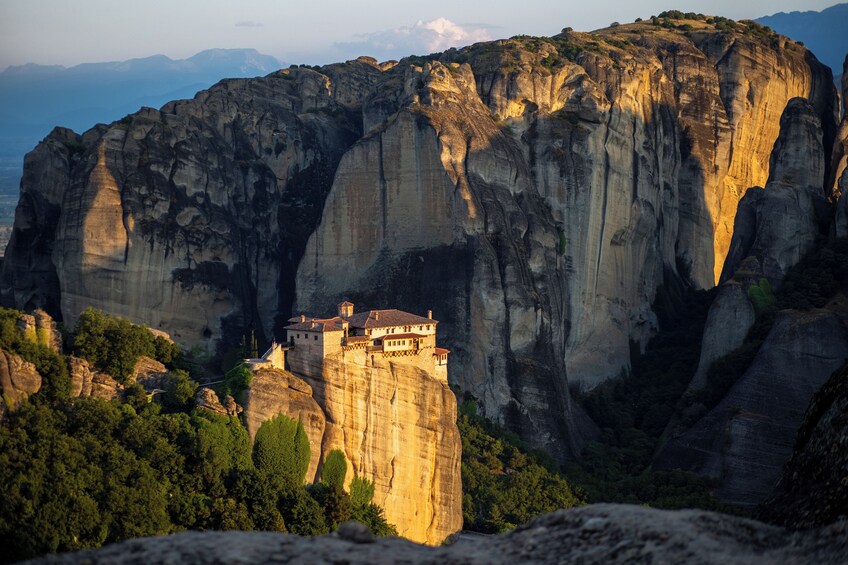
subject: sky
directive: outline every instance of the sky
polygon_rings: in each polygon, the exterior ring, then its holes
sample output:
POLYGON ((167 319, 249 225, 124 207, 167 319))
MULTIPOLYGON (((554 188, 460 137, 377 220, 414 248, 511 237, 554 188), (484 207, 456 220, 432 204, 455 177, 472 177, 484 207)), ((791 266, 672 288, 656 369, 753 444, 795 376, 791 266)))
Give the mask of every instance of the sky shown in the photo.
POLYGON ((638 17, 646 18, 668 9, 708 13, 737 19, 756 18, 782 11, 819 10, 837 3, 833 0, 792 0, 639 1, 583 0, 577 2, 562 0, 428 0, 424 2, 407 2, 400 0, 47 0, 0 0, 0 68, 27 63, 73 65, 85 62, 115 61, 163 54, 177 60, 211 48, 253 48, 289 64, 321 64, 368 55, 384 60, 411 54, 425 54, 488 39, 508 37, 518 34, 553 35, 566 26, 582 32, 605 27, 612 21, 629 22, 638 17))

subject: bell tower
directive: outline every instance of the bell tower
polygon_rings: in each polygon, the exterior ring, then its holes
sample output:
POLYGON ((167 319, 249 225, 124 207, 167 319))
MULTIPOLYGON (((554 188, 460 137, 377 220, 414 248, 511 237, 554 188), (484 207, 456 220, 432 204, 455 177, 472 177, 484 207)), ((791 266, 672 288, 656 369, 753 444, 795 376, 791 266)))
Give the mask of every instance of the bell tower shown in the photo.
POLYGON ((341 318, 348 318, 352 316, 354 312, 354 304, 348 301, 344 301, 338 305, 338 316, 341 318))

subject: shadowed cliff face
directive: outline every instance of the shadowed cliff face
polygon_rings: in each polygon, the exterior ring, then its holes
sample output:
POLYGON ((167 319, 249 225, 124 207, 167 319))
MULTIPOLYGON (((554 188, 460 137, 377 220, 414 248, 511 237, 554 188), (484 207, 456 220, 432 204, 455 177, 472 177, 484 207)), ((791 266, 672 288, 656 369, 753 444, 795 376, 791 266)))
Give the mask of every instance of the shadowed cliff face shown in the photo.
MULTIPOLYGON (((262 338, 270 338, 277 310, 288 308, 293 294, 291 280, 307 237, 317 222, 339 158, 359 135, 359 124, 349 119, 349 109, 335 102, 328 77, 309 70, 281 71, 264 79, 226 81, 188 101, 173 102, 159 110, 145 109, 109 126, 99 126, 80 136, 66 130, 56 130, 27 157, 16 231, 3 277, 4 299, 22 307, 43 306, 70 326, 88 305, 166 330, 184 345, 212 348, 216 338, 230 333, 237 337, 250 327, 262 338)), ((358 80, 367 83, 379 70, 356 62, 358 80)))
POLYGON ((29 155, 15 231, 4 265, 2 291, 7 303, 60 310, 68 324, 89 304, 163 328, 183 344, 212 348, 215 340, 252 328, 268 339, 293 310, 324 315, 344 296, 364 307, 396 307, 420 313, 432 308, 452 352, 450 380, 480 398, 486 414, 510 425, 534 444, 565 458, 575 454, 590 431, 571 405, 565 375, 586 388, 627 369, 632 345, 643 345, 658 326, 650 305, 665 277, 700 287, 713 286, 728 249, 737 202, 746 187, 764 184, 782 110, 793 96, 807 97, 827 139, 834 137, 834 97, 831 74, 799 46, 781 39, 774 42, 696 22, 689 33, 636 23, 589 34, 566 33, 552 38, 517 37, 380 67, 364 60, 312 70, 292 70, 253 80, 226 81, 190 100, 143 112, 80 136, 58 129, 29 155))
POLYGON ((844 518, 848 502, 848 484, 844 483, 845 470, 848 465, 848 366, 842 365, 813 397, 797 436, 792 457, 784 469, 773 494, 758 510, 759 517, 770 522, 793 528, 806 529, 828 524, 844 518))
MULTIPOLYGON (((834 299, 834 306, 809 312, 781 310, 751 364, 715 406, 691 426, 683 425, 680 412, 669 422, 664 443, 653 464, 660 469, 679 468, 718 479, 717 495, 722 501, 749 506, 762 502, 770 493, 782 467, 792 453, 792 442, 802 421, 803 409, 832 372, 843 364, 848 354, 845 314, 834 299)), ((750 289, 765 278, 775 289, 783 283, 788 270, 824 241, 830 230, 833 211, 825 199, 826 155, 823 130, 813 107, 805 99, 792 99, 783 113, 779 138, 774 145, 768 181, 764 188, 750 188, 739 204, 732 244, 724 267, 722 283, 705 325, 699 367, 689 387, 689 396, 710 387, 708 373, 714 362, 742 346, 761 311, 756 314, 750 289)))

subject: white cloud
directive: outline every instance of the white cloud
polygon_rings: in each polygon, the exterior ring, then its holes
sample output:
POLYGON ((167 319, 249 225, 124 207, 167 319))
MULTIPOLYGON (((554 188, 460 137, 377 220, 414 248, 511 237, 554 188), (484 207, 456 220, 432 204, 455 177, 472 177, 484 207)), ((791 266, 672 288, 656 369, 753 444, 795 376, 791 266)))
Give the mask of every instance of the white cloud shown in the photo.
POLYGON ((379 59, 400 58, 409 55, 424 55, 445 50, 452 47, 462 47, 476 42, 490 40, 489 26, 476 24, 468 25, 460 25, 442 17, 427 22, 419 21, 415 25, 358 35, 358 41, 339 43, 335 43, 336 47, 344 51, 347 56, 370 55, 379 59))
POLYGON ((235 23, 235 27, 257 28, 264 27, 264 23, 253 21, 240 21, 235 23))

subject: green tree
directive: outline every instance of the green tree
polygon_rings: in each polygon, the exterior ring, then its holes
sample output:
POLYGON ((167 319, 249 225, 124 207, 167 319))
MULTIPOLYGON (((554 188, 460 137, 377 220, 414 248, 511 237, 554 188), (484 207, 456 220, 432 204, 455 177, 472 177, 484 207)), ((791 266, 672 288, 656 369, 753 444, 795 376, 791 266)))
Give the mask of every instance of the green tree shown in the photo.
POLYGON ((152 357, 172 368, 182 367, 182 353, 177 346, 160 336, 155 336, 144 326, 136 325, 125 319, 108 315, 92 308, 87 308, 80 316, 74 331, 73 342, 73 350, 75 354, 87 360, 99 369, 111 375, 121 383, 125 383, 140 356, 152 357))
POLYGON ((544 459, 523 449, 517 437, 476 414, 476 406, 471 400, 461 404, 458 425, 462 442, 463 513, 464 527, 471 530, 493 533, 511 529, 537 515, 561 508, 567 508, 583 504, 581 497, 575 492, 563 476, 543 465, 544 459))
POLYGON ((347 471, 347 464, 345 456, 341 450, 333 449, 328 454, 323 463, 321 478, 322 482, 332 488, 338 490, 343 490, 345 479, 347 471))
POLYGON ((225 374, 224 383, 224 388, 223 393, 232 395, 236 399, 241 401, 244 393, 249 387, 253 377, 252 373, 246 366, 244 362, 240 362, 225 374))
POLYGON ((350 491, 351 501, 354 508, 361 507, 371 503, 373 499, 375 491, 374 483, 367 479, 356 476, 352 480, 350 486, 350 491))
POLYGON ((375 536, 384 537, 398 535, 395 527, 386 520, 383 509, 373 503, 373 499, 375 490, 374 483, 367 479, 355 476, 352 480, 350 486, 350 495, 351 505, 350 518, 366 525, 375 536))
POLYGON ((322 483, 318 483, 310 486, 308 490, 309 494, 320 506, 323 510, 324 518, 329 531, 335 530, 341 523, 350 519, 352 507, 351 502, 350 495, 342 489, 322 483))
POLYGON ((187 372, 180 370, 175 370, 169 373, 165 386, 165 392, 163 396, 163 405, 168 409, 172 411, 188 411, 195 405, 195 397, 198 386, 195 382, 191 380, 187 372))
POLYGON ((95 366, 100 366, 107 354, 107 344, 105 333, 108 325, 106 315, 102 312, 90 307, 81 313, 76 325, 73 340, 73 350, 76 355, 85 359, 95 366))
POLYGON ((329 531, 321 504, 308 494, 304 486, 300 485, 295 488, 284 488, 281 492, 278 507, 290 532, 300 535, 321 535, 329 531))
POLYGON ((772 308, 777 301, 776 297, 768 280, 764 278, 760 278, 757 284, 751 285, 748 289, 748 296, 754 308, 756 314, 758 315, 772 308))
POLYGON ((263 423, 257 432, 255 437, 253 453, 253 461, 258 470, 268 476, 271 481, 280 488, 302 487, 309 464, 311 452, 308 438, 300 420, 295 421, 281 413, 275 417, 263 423))

